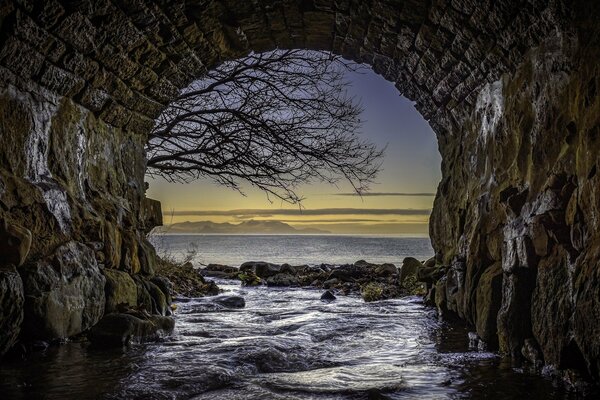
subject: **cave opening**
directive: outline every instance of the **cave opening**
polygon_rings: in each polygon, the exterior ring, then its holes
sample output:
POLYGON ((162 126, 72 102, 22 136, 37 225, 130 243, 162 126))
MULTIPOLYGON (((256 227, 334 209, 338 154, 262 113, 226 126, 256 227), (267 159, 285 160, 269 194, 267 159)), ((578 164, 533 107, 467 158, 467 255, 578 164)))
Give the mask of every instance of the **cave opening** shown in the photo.
MULTIPOLYGON (((335 320, 341 331, 401 351, 412 348, 414 332, 428 332, 434 321, 388 318, 401 306, 402 316, 439 311, 458 316, 477 331, 470 336, 484 343, 498 343, 500 353, 515 356, 539 347, 543 360, 555 367, 589 366, 590 380, 599 381, 598 300, 598 182, 600 103, 598 92, 598 2, 589 0, 561 1, 353 1, 304 0, 243 2, 230 0, 199 1, 54 1, 44 2, 7 1, 0 10, 0 281, 0 353, 47 348, 58 357, 1 370, 3 392, 22 397, 33 394, 65 397, 65 386, 138 396, 200 387, 230 395, 231 374, 217 358, 206 361, 218 369, 193 368, 171 381, 147 363, 124 388, 114 389, 123 375, 145 356, 135 353, 118 368, 92 366, 86 345, 45 346, 88 331, 90 339, 122 344, 132 338, 162 339, 163 332, 172 331, 170 285, 159 275, 155 249, 146 234, 164 221, 160 203, 146 196, 146 143, 157 118, 188 84, 223 63, 249 54, 289 48, 328 51, 371 67, 412 103, 435 132, 441 160, 441 183, 434 199, 428 233, 436 257, 405 261, 426 287, 423 300, 435 309, 418 308, 412 302, 353 304, 371 318, 355 325, 343 316, 335 320), (34 375, 65 381, 69 372, 60 361, 69 349, 80 355, 80 380, 98 385, 41 385, 34 375), (555 343, 569 343, 563 360, 555 359, 555 343), (382 320, 394 325, 396 341, 385 337, 382 320), (533 282, 516 280, 516 271, 526 271, 533 282), (22 376, 34 386, 22 385, 22 376)), ((244 312, 239 297, 181 302, 183 329, 199 340, 226 338, 210 348, 223 359, 238 354, 240 363, 258 374, 244 381, 246 393, 340 390, 335 381, 340 375, 353 377, 351 391, 361 393, 401 391, 402 384, 451 396, 469 389, 455 385, 455 371, 439 369, 431 388, 422 388, 394 363, 382 363, 393 355, 374 352, 366 364, 338 365, 333 354, 312 353, 314 343, 330 340, 327 329, 305 333, 293 310, 276 308, 290 299, 281 292, 260 287, 244 312), (245 317, 247 333, 260 328, 261 312, 268 312, 266 337, 281 334, 311 338, 304 350, 293 341, 245 343, 249 352, 241 356, 227 330, 198 331, 198 324, 215 316, 221 327, 231 327, 230 318, 245 317), (318 386, 314 370, 322 374, 329 387, 318 386), (251 314, 253 300, 265 307, 251 314), (239 311, 209 314, 223 308, 239 311)), ((500 395, 522 396, 530 381, 513 372, 487 375, 487 386, 500 395)), ((247 284, 260 274, 277 284, 289 283, 295 268, 265 263, 247 266, 247 284)), ((385 264, 357 263, 343 272, 326 271, 339 281, 351 278, 354 270, 372 269, 386 279, 396 271, 385 264)), ((543 380, 534 381, 541 398, 561 396, 543 380)), ((349 298, 339 296, 335 303, 318 303, 317 309, 344 307, 349 298)), ((387 294, 385 288, 370 285, 365 292, 370 299, 387 294)), ((352 359, 351 350, 336 342, 335 347, 352 359)), ((154 359, 169 359, 159 345, 154 359)), ((300 302, 310 302, 305 292, 296 292, 300 302)), ((355 250, 364 245, 355 243, 339 249, 355 250)), ((214 265, 214 272, 229 274, 233 272, 214 265)), ((189 276, 211 285, 188 268, 189 276)), ((256 218, 254 209, 242 217, 256 218)), ((430 336, 418 337, 431 345, 430 336)), ((288 221, 297 217, 286 211, 288 221)))

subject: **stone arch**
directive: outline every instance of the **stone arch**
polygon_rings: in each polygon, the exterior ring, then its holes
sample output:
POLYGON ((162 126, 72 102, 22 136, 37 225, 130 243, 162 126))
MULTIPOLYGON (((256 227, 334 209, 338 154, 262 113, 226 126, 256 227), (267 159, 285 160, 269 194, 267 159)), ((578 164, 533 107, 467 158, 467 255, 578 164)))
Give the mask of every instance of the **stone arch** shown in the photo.
MULTIPOLYGON (((438 265, 432 276, 445 275, 440 281, 430 280, 431 298, 445 312, 454 312, 475 326, 483 341, 494 343, 498 332, 501 350, 520 358, 526 338, 534 338, 548 357, 568 335, 575 337, 589 369, 599 371, 600 351, 594 340, 598 322, 598 254, 593 250, 598 243, 598 183, 596 174, 599 126, 597 4, 590 0, 488 0, 264 0, 244 1, 222 0, 166 1, 158 0, 44 1, 12 0, 0 6, 0 214, 8 223, 26 227, 34 236, 31 251, 23 256, 30 266, 55 255, 57 248, 72 240, 89 244, 98 264, 134 275, 152 276, 154 255, 143 234, 161 220, 159 205, 144 197, 144 141, 153 121, 178 91, 217 63, 254 51, 288 47, 330 50, 345 57, 372 65, 375 71, 396 84, 401 94, 416 102, 416 107, 436 131, 444 163, 430 229, 438 265), (543 322, 555 308, 562 311, 552 316, 555 329, 546 329, 543 322), (562 293, 558 304, 550 293, 562 293)), ((80 250, 82 260, 88 260, 90 251, 80 250)))

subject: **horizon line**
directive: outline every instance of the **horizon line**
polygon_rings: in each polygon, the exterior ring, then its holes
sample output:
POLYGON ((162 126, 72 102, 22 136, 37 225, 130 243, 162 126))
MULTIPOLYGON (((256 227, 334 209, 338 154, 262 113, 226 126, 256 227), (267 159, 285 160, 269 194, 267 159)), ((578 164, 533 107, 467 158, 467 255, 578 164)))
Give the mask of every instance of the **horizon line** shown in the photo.
POLYGON ((223 210, 180 210, 182 211, 173 210, 169 211, 163 210, 162 214, 169 216, 238 216, 242 215, 251 216, 297 215, 303 216, 318 215, 414 215, 430 215, 432 209, 415 209, 411 208, 405 209, 371 209, 349 208, 323 208, 319 209, 245 209, 223 210))

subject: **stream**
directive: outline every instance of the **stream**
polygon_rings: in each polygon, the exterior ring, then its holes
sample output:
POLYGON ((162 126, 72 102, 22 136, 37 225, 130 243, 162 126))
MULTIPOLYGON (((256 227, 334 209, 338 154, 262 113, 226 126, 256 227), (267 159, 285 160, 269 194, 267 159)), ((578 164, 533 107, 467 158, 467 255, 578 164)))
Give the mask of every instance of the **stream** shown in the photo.
POLYGON ((466 329, 462 325, 439 321, 435 310, 424 306, 420 298, 416 297, 365 303, 359 297, 341 296, 329 303, 320 300, 321 290, 293 288, 242 287, 231 281, 217 281, 227 294, 243 296, 247 302, 244 309, 228 309, 211 302, 210 298, 180 299, 176 313, 176 328, 174 334, 160 342, 107 351, 90 348, 86 341, 75 340, 34 354, 27 360, 4 363, 0 368, 0 387, 3 399, 349 399, 523 399, 563 399, 576 397, 554 385, 551 380, 513 367, 495 354, 469 349, 466 329))

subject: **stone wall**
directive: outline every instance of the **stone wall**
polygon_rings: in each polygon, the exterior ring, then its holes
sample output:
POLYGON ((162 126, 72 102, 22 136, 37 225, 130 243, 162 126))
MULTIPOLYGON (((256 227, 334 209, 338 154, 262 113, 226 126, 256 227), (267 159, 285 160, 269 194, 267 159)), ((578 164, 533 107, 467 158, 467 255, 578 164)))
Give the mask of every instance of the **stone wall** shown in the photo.
MULTIPOLYGON (((430 226, 433 244, 438 253, 438 263, 448 271, 431 292, 442 312, 456 314, 471 323, 485 342, 516 359, 533 358, 559 368, 583 368, 583 374, 599 379, 600 366, 600 274, 600 182, 597 170, 600 159, 600 99, 597 93, 600 83, 600 50, 596 29, 558 30, 529 52, 517 70, 480 89, 474 109, 466 110, 460 126, 455 126, 440 140, 443 159, 443 177, 440 183, 430 226)), ((598 12, 582 6, 577 17, 581 27, 592 27, 591 19, 598 12)))
POLYGON ((112 292, 105 294, 105 270, 116 269, 132 275, 152 276, 155 255, 144 234, 161 220, 160 207, 144 196, 144 149, 145 137, 107 124, 70 99, 51 92, 33 82, 24 81, 13 75, 10 81, 0 82, 0 216, 3 259, 0 263, 0 284, 2 288, 2 337, 0 351, 4 352, 19 338, 48 340, 69 337, 90 328, 104 315, 105 305, 112 292), (26 245, 17 246, 23 235, 30 239, 26 245))
MULTIPOLYGON (((159 206, 144 198, 144 143, 155 118, 178 91, 217 63, 250 52, 284 47, 324 49, 370 65, 411 100, 436 131, 443 160, 442 175, 430 226, 437 259, 430 297, 444 313, 455 313, 472 325, 485 342, 518 359, 524 354, 562 368, 579 367, 596 379, 599 373, 599 308, 598 164, 598 4, 592 0, 244 0, 118 0, 44 1, 14 0, 1 3, 0 10, 0 213, 8 256, 0 257, 1 352, 15 341, 21 326, 26 337, 31 316, 51 315, 60 295, 75 298, 59 326, 46 325, 44 336, 69 335, 94 323, 99 312, 95 305, 74 301, 86 291, 100 304, 102 293, 92 290, 107 280, 106 287, 147 287, 138 277, 152 275, 153 250, 143 238, 144 232, 160 221, 159 206), (101 273, 106 268, 124 273, 101 273)), ((136 301, 148 302, 142 294, 136 301)))

